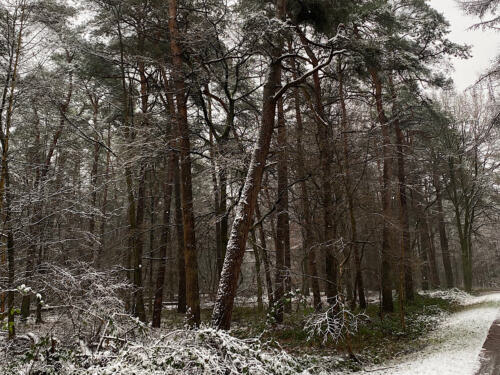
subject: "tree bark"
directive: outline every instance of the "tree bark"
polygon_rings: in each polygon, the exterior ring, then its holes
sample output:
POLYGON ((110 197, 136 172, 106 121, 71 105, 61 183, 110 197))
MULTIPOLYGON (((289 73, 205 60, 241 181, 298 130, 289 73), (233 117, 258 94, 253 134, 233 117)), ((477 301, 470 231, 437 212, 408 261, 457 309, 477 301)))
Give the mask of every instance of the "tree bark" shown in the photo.
POLYGON ((257 285, 257 303, 258 311, 263 311, 263 294, 262 281, 260 269, 261 269, 261 264, 258 245, 256 239, 255 233, 255 229, 252 229, 251 234, 251 241, 253 249, 254 256, 255 262, 255 273, 257 285))
MULTIPOLYGON (((347 116, 347 112, 344 89, 344 77, 341 66, 341 61, 339 60, 338 76, 339 86, 339 95, 341 110, 341 117, 344 161, 344 179, 351 229, 351 245, 354 255, 354 265, 355 269, 354 282, 355 287, 359 301, 360 308, 365 309, 367 306, 364 290, 364 284, 361 267, 361 255, 359 249, 357 234, 357 223, 354 211, 354 198, 355 192, 352 185, 350 162, 348 133, 349 131, 349 124, 347 116)), ((352 299, 355 305, 355 298, 352 299)))
POLYGON ((453 270, 451 262, 447 235, 444 214, 442 199, 441 185, 439 177, 436 170, 434 168, 433 175, 433 183, 435 190, 436 196, 437 212, 437 216, 439 232, 440 244, 442 255, 442 259, 445 273, 446 283, 447 288, 454 288, 454 283, 453 270))
POLYGON ((170 46, 174 70, 173 71, 174 83, 176 91, 177 117, 177 122, 180 138, 179 142, 180 154, 181 196, 182 212, 184 235, 184 247, 186 286, 186 302, 188 309, 188 315, 189 324, 193 327, 199 326, 200 322, 200 305, 198 279, 198 265, 195 234, 195 224, 193 206, 192 177, 191 172, 191 158, 190 154, 191 150, 188 121, 187 116, 187 106, 186 89, 183 74, 183 69, 182 52, 180 46, 180 35, 177 23, 177 0, 169 0, 168 3, 170 46))
MULTIPOLYGON (((411 244, 408 205, 408 200, 406 182, 406 165, 404 147, 406 144, 397 112, 393 121, 396 140, 397 168, 399 204, 399 223, 401 227, 401 235, 399 240, 401 261, 404 277, 404 300, 409 301, 414 300, 414 291, 412 265, 411 244)), ((390 86, 393 104, 394 113, 396 108, 395 104, 397 99, 393 83, 391 77, 390 82, 390 86)))
POLYGON ((259 222, 257 228, 259 231, 260 248, 264 266, 265 277, 266 281, 266 285, 268 300, 269 307, 273 306, 274 302, 274 298, 272 281, 271 274, 271 267, 268 256, 267 250, 266 239, 263 224, 259 207, 258 203, 256 203, 255 211, 257 222, 259 222))
POLYGON ((177 253, 178 287, 178 300, 177 311, 180 313, 186 313, 187 309, 186 306, 186 282, 185 269, 184 246, 184 238, 183 236, 184 232, 183 228, 180 185, 180 176, 177 152, 174 152, 175 165, 174 170, 174 185, 175 207, 175 222, 177 242, 177 253))
POLYGON ((152 322, 152 326, 158 328, 161 326, 161 317, 164 293, 165 275, 167 263, 167 247, 169 247, 171 206, 175 169, 176 167, 174 151, 171 151, 167 168, 167 174, 164 186, 163 213, 163 224, 160 251, 160 262, 157 275, 152 322))
POLYGON ((392 150, 389 132, 389 125, 383 105, 382 90, 382 83, 376 70, 371 67, 370 73, 375 90, 375 99, 379 122, 381 126, 383 143, 382 145, 383 161, 382 211, 383 219, 382 245, 381 256, 382 260, 381 265, 381 286, 382 298, 381 305, 383 312, 394 312, 392 293, 392 273, 390 235, 390 231, 389 227, 392 220, 391 195, 392 191, 391 187, 392 181, 392 150))
POLYGON ((290 236, 288 206, 288 173, 286 144, 287 140, 287 135, 283 104, 283 99, 281 98, 277 102, 278 114, 278 128, 277 143, 278 163, 277 167, 278 181, 278 197, 276 205, 277 215, 276 238, 276 268, 275 291, 275 318, 278 323, 283 322, 283 313, 285 309, 287 313, 291 311, 291 304, 286 302, 284 298, 284 293, 291 291, 290 270, 290 236))
MULTIPOLYGON (((304 158, 303 137, 303 127, 302 114, 300 108, 300 99, 299 90, 296 86, 293 93, 294 97, 295 114, 297 127, 296 131, 297 163, 297 171, 298 175, 301 180, 300 184, 301 198, 301 208, 304 228, 303 233, 303 242, 307 258, 307 269, 309 274, 313 295, 313 306, 316 311, 320 311, 322 306, 319 282, 316 261, 316 250, 314 245, 314 238, 312 226, 312 218, 310 210, 310 204, 306 178, 306 171, 304 158)), ((291 59, 293 80, 296 80, 298 75, 295 59, 291 59)), ((289 41, 289 52, 292 53, 292 47, 289 41)))
MULTIPOLYGON (((240 199, 236 209, 235 217, 231 231, 225 257, 223 269, 221 275, 215 306, 212 317, 212 323, 215 327, 226 330, 230 328, 233 306, 237 288, 237 283, 244 254, 250 228, 253 222, 253 216, 261 183, 272 136, 275 121, 276 101, 274 97, 280 84, 281 78, 281 66, 278 60, 283 48, 283 40, 279 36, 277 43, 274 47, 272 53, 273 60, 270 64, 269 71, 263 91, 263 98, 262 121, 257 137, 257 141, 252 154, 246 178, 240 199)), ((286 0, 276 0, 276 17, 284 20, 286 0)))
MULTIPOLYGON (((93 210, 97 210, 97 186, 99 159, 99 155, 101 146, 99 142, 95 142, 94 144, 92 164, 90 177, 91 195, 91 206, 93 210)), ((95 129, 98 129, 97 122, 98 122, 99 106, 99 98, 90 94, 89 95, 93 109, 93 125, 95 129)), ((96 216, 94 211, 90 214, 89 223, 89 234, 93 237, 95 232, 96 216)), ((98 252, 94 251, 92 255, 92 260, 95 265, 97 260, 98 252)), ((94 243, 95 242, 94 237, 90 239, 94 243)), ((92 248, 94 248, 93 243, 92 248)))
MULTIPOLYGON (((320 158, 322 208, 324 229, 323 233, 326 280, 326 293, 328 302, 333 303, 338 293, 338 261, 335 253, 336 227, 334 220, 334 206, 332 198, 334 195, 332 183, 333 147, 331 140, 330 125, 326 120, 322 98, 322 92, 319 73, 317 70, 312 74, 313 82, 314 108, 315 119, 317 126, 317 135, 320 158)), ((297 27, 297 30, 303 46, 314 68, 318 66, 319 62, 316 56, 310 47, 303 33, 297 27)))

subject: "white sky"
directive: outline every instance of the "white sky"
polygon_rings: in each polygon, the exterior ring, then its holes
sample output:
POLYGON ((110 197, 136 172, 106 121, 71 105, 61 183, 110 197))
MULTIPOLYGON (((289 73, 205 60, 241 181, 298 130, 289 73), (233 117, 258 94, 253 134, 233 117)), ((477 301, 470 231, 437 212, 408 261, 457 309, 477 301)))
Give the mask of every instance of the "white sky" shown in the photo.
POLYGON ((485 31, 481 30, 467 30, 470 26, 478 22, 479 18, 466 15, 460 10, 455 0, 430 0, 430 5, 442 13, 449 22, 451 31, 449 39, 457 43, 472 45, 472 53, 473 57, 467 60, 455 59, 452 61, 455 67, 455 72, 452 74, 457 90, 462 91, 474 83, 480 73, 484 71, 490 64, 493 57, 500 53, 500 33, 489 30, 485 31))

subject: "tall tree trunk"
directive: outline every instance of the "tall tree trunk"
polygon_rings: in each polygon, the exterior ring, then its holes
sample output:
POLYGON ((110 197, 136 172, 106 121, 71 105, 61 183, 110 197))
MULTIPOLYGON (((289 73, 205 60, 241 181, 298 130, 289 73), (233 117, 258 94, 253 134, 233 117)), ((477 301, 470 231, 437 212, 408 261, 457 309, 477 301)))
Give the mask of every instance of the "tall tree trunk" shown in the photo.
MULTIPOLYGON (((322 91, 318 69, 312 73, 313 81, 314 106, 313 110, 314 116, 317 126, 317 135, 320 158, 322 207, 324 229, 323 233, 326 281, 326 293, 328 302, 333 303, 338 292, 338 264, 335 252, 336 228, 336 224, 334 221, 334 210, 333 199, 334 193, 332 185, 333 146, 331 140, 330 125, 326 120, 322 98, 322 91)), ((319 62, 316 56, 310 47, 304 34, 297 27, 297 30, 303 46, 314 68, 318 66, 319 62)))
POLYGON ((175 222, 177 242, 177 253, 178 287, 178 300, 177 311, 180 313, 186 313, 186 285, 184 247, 184 234, 182 216, 180 180, 180 174, 177 154, 175 151, 174 156, 175 161, 174 174, 174 185, 175 207, 175 222))
MULTIPOLYGON (((357 223, 354 211, 354 197, 355 193, 352 182, 350 163, 349 146, 348 134, 349 130, 349 125, 346 106, 344 88, 344 77, 341 65, 341 60, 339 59, 338 75, 339 87, 339 95, 341 110, 341 117, 344 161, 344 181, 347 199, 351 230, 351 245, 354 255, 354 283, 359 302, 360 308, 365 309, 367 305, 364 290, 364 284, 361 267, 361 255, 359 249, 357 234, 357 223)), ((355 297, 353 301, 355 305, 355 297)))
POLYGON ((463 198, 459 196, 458 189, 458 182, 456 177, 455 162, 453 157, 448 157, 448 164, 450 179, 451 200, 454 208, 456 227, 458 232, 461 251, 463 280, 464 282, 464 288, 467 292, 472 290, 472 253, 471 255, 472 246, 470 238, 471 233, 469 231, 469 208, 467 204, 463 210, 463 224, 462 221, 462 214, 461 205, 463 198))
POLYGON ((174 83, 176 91, 177 117, 177 123, 180 137, 179 144, 180 151, 181 197, 184 238, 184 247, 186 286, 186 303, 189 310, 189 324, 194 327, 199 326, 200 322, 200 305, 198 279, 198 264, 196 248, 195 229, 195 224, 193 206, 192 176, 191 173, 191 148, 189 134, 189 128, 187 114, 187 104, 186 89, 183 74, 183 69, 182 52, 179 43, 180 35, 177 23, 177 0, 169 0, 168 3, 170 46, 174 70, 173 71, 174 83))
POLYGON ((260 257, 259 252, 259 248, 256 239, 255 233, 255 229, 252 229, 251 234, 251 241, 253 249, 254 256, 255 262, 255 271, 257 286, 257 302, 258 310, 261 311, 263 310, 263 293, 261 273, 260 271, 261 265, 260 257))
POLYGON ((155 293, 153 284, 154 266, 155 244, 156 231, 156 220, 157 216, 156 212, 157 202, 158 201, 156 187, 155 166, 154 168, 154 164, 150 171, 149 188, 150 199, 149 212, 149 250, 148 279, 148 301, 149 307, 148 311, 152 314, 154 309, 154 295, 155 293))
MULTIPOLYGON (((144 243, 144 225, 146 198, 146 181, 147 169, 144 160, 139 160, 139 167, 138 186, 137 195, 136 216, 132 223, 131 227, 133 230, 133 282, 136 289, 134 293, 134 301, 133 312, 141 321, 146 322, 146 314, 144 302, 144 290, 142 272, 143 267, 142 263, 143 259, 144 243)), ((141 110, 144 117, 142 124, 143 129, 147 125, 148 103, 148 96, 147 79, 145 73, 145 65, 143 61, 139 61, 140 86, 141 102, 141 110)), ((133 205, 133 192, 130 197, 133 205)), ((130 184, 131 191, 133 185, 130 184)), ((140 42, 141 46, 144 41, 140 42)))
POLYGON ((439 281, 433 248, 431 241, 429 224, 427 214, 425 209, 424 194, 418 183, 417 182, 415 190, 415 204, 418 217, 419 230, 421 250, 422 266, 422 282, 424 290, 429 288, 434 289, 439 287, 439 281))
POLYGON ((257 228, 259 231, 260 248, 264 266, 265 277, 266 281, 266 285, 268 300, 269 307, 273 306, 274 302, 274 298, 272 281, 271 274, 271 267, 268 256, 267 249, 266 239, 262 220, 258 203, 256 203, 255 211, 256 217, 258 224, 257 228))
POLYGON ((429 243, 424 227, 420 221, 419 222, 420 249, 420 255, 422 264, 421 265, 421 276, 422 278, 421 282, 423 290, 429 290, 431 285, 430 280, 431 280, 430 273, 431 275, 428 257, 429 250, 428 252, 429 243))
POLYGON ((210 131, 210 158, 212 179, 213 191, 214 208, 215 218, 215 228, 216 256, 216 280, 218 280, 222 271, 223 259, 223 252, 221 240, 221 225, 219 217, 220 210, 219 205, 219 185, 217 179, 217 168, 215 159, 216 157, 215 146, 213 143, 213 135, 210 131))
MULTIPOLYGON (((237 288, 237 283, 244 254, 250 228, 253 222, 253 216, 260 187, 274 127, 276 107, 275 93, 280 85, 281 77, 281 65, 278 59, 283 49, 283 39, 279 36, 277 43, 273 49, 269 72, 263 91, 262 123, 258 132, 257 141, 252 154, 246 178, 240 199, 236 208, 236 212, 226 252, 223 270, 221 276, 215 305, 212 317, 212 323, 215 327, 226 330, 230 328, 233 306, 237 288)), ((276 15, 278 19, 284 19, 286 11, 285 6, 286 0, 276 0, 276 15)))
POLYGON ((3 228, 7 233, 7 257, 8 267, 7 274, 8 290, 6 298, 7 310, 7 327, 9 340, 15 338, 15 323, 14 319, 15 311, 14 303, 15 296, 14 292, 15 262, 14 236, 11 221, 11 200, 10 183, 9 160, 9 151, 10 129, 12 124, 12 120, 18 76, 23 40, 23 35, 25 24, 26 7, 23 2, 20 11, 20 18, 19 29, 15 46, 15 50, 9 50, 12 52, 9 57, 7 72, 0 110, 0 141, 2 149, 1 164, 2 169, 0 180, 0 211, 3 221, 3 228), (7 103, 7 108, 5 118, 5 127, 2 123, 4 112, 4 108, 7 103))
MULTIPOLYGON (((91 240, 91 245, 93 249, 97 248, 94 246, 95 240, 94 236, 95 234, 95 229, 96 219, 95 210, 97 210, 97 187, 99 156, 101 146, 99 142, 95 142, 94 144, 92 164, 90 177, 91 195, 91 202, 92 212, 89 219, 89 232, 92 237, 91 240)), ((93 107, 93 125, 95 129, 98 129, 99 99, 99 98, 89 94, 90 99, 93 107)), ((92 259, 93 263, 96 263, 98 254, 98 252, 94 250, 92 255, 92 259)))
POLYGON ((100 269, 102 260, 103 252, 105 248, 105 238, 107 218, 108 194, 108 188, 110 172, 111 156, 110 150, 111 144, 111 124, 109 124, 107 131, 107 146, 106 159, 105 174, 104 176, 105 182, 103 190, 102 203, 102 219, 100 225, 100 241, 99 248, 95 265, 97 269, 100 269))
POLYGON ((454 284, 453 271, 451 263, 450 254, 446 229, 443 206, 442 200, 441 185, 439 177, 436 170, 434 168, 433 175, 433 183, 435 190, 436 196, 437 212, 437 216, 439 232, 440 244, 442 255, 442 259, 445 273, 446 283, 447 288, 453 288, 454 284))
POLYGON ((142 277, 142 266, 144 235, 144 225, 146 178, 146 170, 144 164, 140 169, 139 176, 137 205, 134 232, 133 255, 133 282, 136 289, 134 293, 134 301, 133 312, 141 321, 145 322, 146 318, 142 277))
MULTIPOLYGON (((306 178, 306 171, 304 158, 303 137, 303 127, 302 114, 300 108, 300 97, 298 88, 294 88, 294 98, 295 114, 297 127, 296 131, 297 163, 297 172, 301 180, 300 184, 301 196, 301 208, 303 220, 304 220, 303 241, 307 258, 307 270, 310 278, 313 295, 313 305, 316 311, 321 310, 322 306, 318 273, 316 263, 316 250, 314 245, 313 247, 314 239, 312 224, 312 216, 310 210, 310 204, 306 178)), ((293 79, 297 80, 297 68, 295 59, 292 59, 292 69, 293 79)), ((289 50, 292 54, 292 47, 289 41, 289 50)))
POLYGON ((382 147, 383 159, 383 175, 382 198, 382 210, 383 220, 382 245, 381 256, 382 260, 381 265, 381 286, 382 298, 381 305, 383 312, 393 312, 394 308, 392 294, 392 273, 390 235, 390 224, 392 217, 391 199, 392 187, 392 150, 389 132, 389 124, 384 110, 382 94, 382 83, 376 70, 370 68, 370 73, 375 90, 376 105, 379 122, 381 126, 383 143, 382 147))
POLYGON ((174 152, 172 151, 168 161, 167 174, 164 186, 163 213, 163 224, 160 251, 160 262, 157 275, 153 313, 152 326, 159 328, 161 325, 161 317, 164 292, 165 276, 167 261, 167 247, 172 246, 169 244, 170 230, 170 216, 171 204, 174 181, 175 168, 177 167, 174 152))
MULTIPOLYGON (((401 235, 399 242, 401 253, 401 260, 404 276, 404 299, 408 301, 412 301, 415 295, 414 291, 412 265, 411 246, 407 192, 406 183, 406 165, 404 147, 406 144, 403 132, 400 125, 398 114, 397 113, 393 121, 396 140, 397 168, 399 203, 399 223, 401 227, 401 235)), ((396 112, 396 94, 393 83, 392 78, 389 79, 390 86, 393 102, 393 112, 396 112)))
POLYGON ((8 338, 10 339, 14 338, 15 334, 15 323, 14 319, 15 311, 14 301, 15 295, 14 287, 15 271, 15 258, 14 241, 14 237, 10 222, 10 208, 9 185, 7 182, 6 201, 6 207, 7 243, 7 249, 8 271, 8 284, 9 290, 7 293, 7 308, 8 316, 7 320, 8 328, 8 338))
POLYGON ((275 310, 275 318, 278 323, 283 322, 283 311, 291 312, 291 304, 285 302, 284 293, 291 291, 290 270, 290 236, 288 206, 288 173, 286 144, 287 140, 287 135, 283 104, 283 99, 281 98, 277 102, 278 114, 278 130, 277 141, 278 163, 277 170, 278 178, 278 197, 276 205, 277 215, 276 237, 277 239, 276 258, 275 302, 277 303, 275 310))
POLYGON ((419 212, 422 231, 424 232, 425 238, 425 248, 427 251, 427 255, 429 264, 431 288, 436 289, 440 287, 440 283, 435 253, 435 247, 433 243, 431 228, 429 226, 429 220, 428 215, 425 209, 425 198, 424 193, 419 184, 417 184, 416 189, 417 196, 419 201, 419 207, 418 212, 419 212))

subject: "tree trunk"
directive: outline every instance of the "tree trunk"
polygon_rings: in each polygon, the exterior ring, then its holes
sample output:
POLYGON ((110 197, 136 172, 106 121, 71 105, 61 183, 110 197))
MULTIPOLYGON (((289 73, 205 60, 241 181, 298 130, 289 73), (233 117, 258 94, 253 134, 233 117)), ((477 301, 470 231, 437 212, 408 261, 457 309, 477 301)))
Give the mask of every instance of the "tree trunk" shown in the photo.
POLYGON ((180 154, 180 176, 182 213, 184 236, 184 247, 186 286, 186 303, 189 310, 189 324, 193 327, 199 326, 200 322, 200 305, 198 279, 198 264, 196 248, 195 229, 195 224, 193 206, 192 178, 191 171, 191 158, 190 154, 191 150, 187 112, 187 104, 186 89, 183 74, 183 69, 182 52, 179 45, 180 35, 177 23, 177 0, 168 0, 170 47, 174 69, 173 71, 174 83, 176 91, 177 115, 177 122, 180 138, 179 142, 180 154))
POLYGON ((257 301, 258 311, 263 311, 263 293, 261 273, 260 271, 261 265, 258 245, 256 239, 255 233, 255 229, 252 229, 251 234, 251 241, 253 249, 254 256, 255 262, 255 271, 257 286, 257 301))
POLYGON ((454 288, 454 282, 453 271, 451 263, 450 254, 447 235, 442 201, 441 184, 436 169, 433 172, 433 183, 435 190, 436 194, 437 214, 438 225, 439 231, 440 245, 442 254, 442 259, 445 273, 446 283, 447 288, 454 288))
POLYGON ((392 273, 390 235, 390 224, 392 217, 391 198, 392 188, 391 190, 392 178, 392 150, 389 132, 389 125, 383 105, 382 90, 382 83, 375 69, 370 69, 370 73, 375 90, 376 105, 380 126, 381 124, 383 142, 382 146, 383 158, 383 176, 382 199, 383 230, 382 235, 382 246, 381 255, 382 259, 381 266, 381 286, 382 298, 381 305, 383 312, 393 312, 394 308, 392 294, 392 273))
MULTIPOLYGON (((343 73, 340 59, 339 61, 338 75, 339 87, 339 95, 341 110, 341 117, 344 161, 344 181, 347 199, 351 230, 351 245, 354 255, 354 279, 355 277, 354 283, 359 302, 360 308, 365 309, 367 306, 364 290, 364 284, 361 267, 361 258, 357 235, 357 223, 354 211, 354 197, 355 193, 352 184, 348 138, 349 126, 347 115, 347 110, 345 100, 343 73)), ((352 302, 355 304, 355 297, 352 302)))
POLYGON ((425 290, 429 288, 434 289, 439 287, 439 278, 438 278, 434 252, 433 251, 433 247, 431 242, 430 231, 427 214, 425 210, 424 203, 423 192, 418 183, 415 183, 415 206, 418 218, 421 250, 422 266, 422 281, 423 289, 425 290))
POLYGON ((257 202, 255 209, 256 218, 259 223, 257 228, 259 231, 260 248, 264 266, 265 277, 266 281, 266 285, 268 300, 269 307, 273 306, 274 302, 273 288, 271 274, 271 267, 268 256, 267 249, 265 234, 262 220, 258 203, 257 202))
MULTIPOLYGON (((91 236, 91 245, 94 250, 95 246, 94 245, 95 241, 94 236, 96 219, 95 210, 97 210, 97 185, 99 157, 100 150, 101 146, 99 142, 95 142, 94 144, 92 165, 91 170, 90 178, 91 194, 91 202, 92 212, 89 219, 89 232, 91 236)), ((97 122, 98 122, 99 106, 99 99, 89 94, 89 97, 92 103, 93 109, 93 125, 95 129, 98 129, 97 122)), ((95 265, 97 260, 98 252, 94 251, 92 255, 92 260, 95 265)))
POLYGON ((157 275, 154 303, 152 326, 158 328, 161 326, 161 316, 164 292, 165 276, 167 261, 167 247, 169 247, 170 227, 170 216, 171 204, 176 164, 174 152, 172 150, 168 163, 166 180, 164 186, 163 213, 163 224, 160 251, 160 262, 157 275))
POLYGON ((186 283, 185 268, 183 226, 182 216, 180 184, 180 176, 177 153, 175 151, 174 156, 175 161, 174 172, 174 184, 175 206, 175 220, 177 243, 178 288, 178 302, 177 311, 180 313, 186 313, 186 283))
MULTIPOLYGON (((398 114, 396 114, 393 121, 396 140, 397 169, 398 183, 399 207, 399 223, 401 227, 401 235, 399 240, 401 261, 404 275, 404 300, 411 301, 414 299, 414 291, 412 265, 411 247, 411 243, 409 222, 408 201, 406 183, 406 165, 404 147, 406 143, 404 139, 404 135, 401 129, 398 114)), ((391 77, 390 85, 393 102, 393 112, 395 112, 396 95, 393 83, 391 77)))
MULTIPOLYGON (((281 64, 276 59, 281 55, 283 42, 279 37, 277 43, 273 49, 272 54, 273 60, 270 64, 269 73, 263 91, 263 98, 262 121, 257 137, 257 141, 252 154, 246 178, 236 212, 228 244, 222 273, 220 279, 216 302, 212 317, 212 323, 215 327, 226 330, 230 328, 233 306, 237 288, 237 283, 244 254, 249 231, 253 221, 253 216, 258 195, 261 186, 262 178, 273 132, 275 119, 276 101, 274 97, 280 84, 281 79, 281 64)), ((278 19, 284 19, 286 0, 276 0, 276 14, 278 19)))
POLYGON ((141 321, 146 322, 146 316, 144 304, 144 296, 142 278, 143 239, 144 225, 145 201, 146 170, 144 165, 141 165, 139 174, 138 193, 136 212, 136 217, 134 222, 133 260, 133 281, 135 289, 134 296, 133 312, 141 321))
POLYGON ((289 225, 288 202, 288 173, 286 144, 287 140, 286 124, 284 114, 283 101, 280 97, 277 104, 278 112, 278 129, 277 142, 278 164, 277 168, 278 180, 278 197, 276 205, 277 216, 276 239, 277 237, 276 259, 275 302, 276 302, 275 315, 276 321, 280 324, 283 320, 283 311, 291 312, 291 304, 286 302, 284 298, 284 291, 288 292, 291 290, 290 271, 290 236, 289 225))
MULTIPOLYGON (((307 258, 307 269, 309 274, 313 295, 313 305, 316 311, 320 311, 322 307, 318 273, 316 263, 316 249, 313 245, 314 241, 312 226, 312 218, 310 210, 310 204, 306 178, 307 178, 304 158, 303 139, 303 125, 302 116, 300 108, 300 97, 298 88, 294 88, 294 101, 296 121, 297 126, 296 133, 297 138, 296 142, 297 146, 297 170, 298 176, 301 180, 300 184, 301 196, 301 208, 304 228, 303 233, 303 242, 307 258)), ((293 79, 297 80, 297 68, 295 63, 295 59, 292 59, 292 69, 293 79)), ((289 47, 290 53, 293 51, 289 42, 289 47)))
MULTIPOLYGON (((106 182, 103 189, 102 204, 102 218, 100 228, 100 241, 99 248, 95 265, 97 269, 100 269, 101 264, 102 260, 101 259, 103 255, 103 251, 105 247, 105 235, 107 219, 108 193, 108 183, 106 182)), ((111 146, 111 124, 109 124, 107 132, 107 146, 108 150, 106 154, 106 159, 105 176, 104 174, 105 181, 109 181, 110 169, 111 154, 109 150, 111 146)))
POLYGON ((150 221, 149 224, 149 253, 148 276, 148 301, 149 307, 148 311, 153 315, 154 305, 154 295, 155 293, 153 284, 154 266, 155 245, 156 227, 156 218, 157 196, 158 194, 155 187, 156 184, 155 179, 155 171, 154 167, 150 170, 149 191, 150 195, 149 216, 150 221))

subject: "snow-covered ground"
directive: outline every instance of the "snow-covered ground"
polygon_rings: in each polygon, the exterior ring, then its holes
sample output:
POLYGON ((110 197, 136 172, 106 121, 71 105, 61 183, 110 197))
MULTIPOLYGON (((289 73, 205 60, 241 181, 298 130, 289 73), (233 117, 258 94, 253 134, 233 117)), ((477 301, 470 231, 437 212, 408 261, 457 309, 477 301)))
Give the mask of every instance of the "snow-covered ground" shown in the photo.
POLYGON ((479 364, 479 354, 491 324, 499 314, 500 298, 500 293, 494 293, 476 297, 472 297, 468 295, 456 296, 463 305, 470 306, 467 310, 453 314, 446 318, 432 334, 426 338, 431 344, 422 351, 389 362, 382 366, 366 369, 363 373, 367 374, 408 375, 473 375, 479 364))

